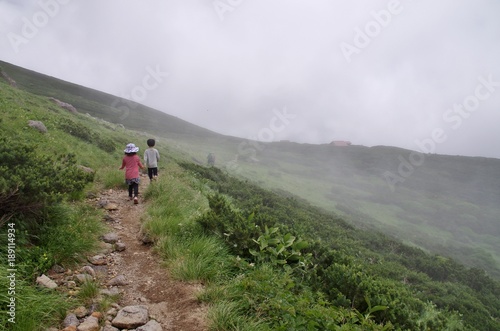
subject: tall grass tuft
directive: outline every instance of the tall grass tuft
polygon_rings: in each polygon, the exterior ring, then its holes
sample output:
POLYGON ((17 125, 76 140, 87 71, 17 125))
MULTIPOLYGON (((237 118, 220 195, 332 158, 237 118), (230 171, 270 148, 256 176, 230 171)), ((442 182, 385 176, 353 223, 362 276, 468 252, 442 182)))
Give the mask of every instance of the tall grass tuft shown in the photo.
POLYGON ((171 268, 172 275, 178 279, 189 280, 211 281, 217 278, 222 277, 231 270, 231 262, 228 251, 222 242, 218 238, 205 236, 201 227, 195 220, 207 207, 206 198, 201 194, 193 180, 192 176, 186 175, 177 165, 170 165, 165 171, 165 175, 161 176, 159 181, 150 185, 144 196, 151 202, 143 229, 151 237, 157 241, 156 247, 171 268))
POLYGON ((208 207, 206 199, 199 191, 192 188, 189 184, 189 180, 177 165, 170 165, 164 170, 165 174, 161 174, 159 181, 154 183, 149 186, 145 193, 145 198, 151 201, 150 207, 148 208, 146 221, 143 225, 143 230, 149 234, 152 238, 159 239, 168 236, 177 236, 185 238, 196 237, 202 233, 202 229, 194 220, 205 211, 208 207))
POLYGON ((124 172, 117 170, 120 167, 121 163, 117 162, 116 167, 112 168, 104 168, 97 172, 96 177, 96 181, 102 185, 104 189, 122 189, 126 188, 124 172))
POLYGON ((223 243, 216 237, 199 236, 187 241, 177 241, 177 245, 176 250, 183 253, 178 255, 170 262, 172 276, 184 280, 200 280, 204 282, 208 282, 224 278, 231 273, 232 263, 232 259, 223 243))
MULTIPOLYGON (((7 315, 7 311, 3 311, 0 315, 0 330, 21 331, 40 331, 52 326, 58 325, 58 323, 65 315, 66 311, 75 303, 52 290, 36 288, 30 285, 24 281, 16 278, 15 287, 15 294, 11 296, 9 294, 10 281, 7 277, 8 273, 6 268, 0 268, 0 299, 2 306, 8 302, 11 297, 15 298, 15 324, 8 320, 12 317, 7 315)), ((5 266, 7 261, 1 261, 5 266)))
POLYGON ((98 303, 98 307, 99 311, 103 312, 103 313, 108 311, 113 305, 115 303, 119 301, 121 296, 120 294, 114 294, 116 295, 104 296, 100 299, 98 303))
POLYGON ((54 262, 62 264, 70 264, 77 261, 78 257, 85 253, 90 252, 97 248, 98 240, 98 236, 105 230, 101 221, 101 213, 90 206, 83 204, 78 205, 59 205, 51 209, 49 215, 50 219, 46 222, 39 236, 42 247, 54 257, 54 262))
POLYGON ((208 330, 215 331, 227 330, 248 331, 253 331, 270 330, 267 326, 261 322, 255 321, 244 316, 235 302, 219 301, 209 310, 208 317, 211 322, 208 330))
POLYGON ((80 289, 77 296, 79 300, 81 300, 84 304, 89 305, 93 303, 94 299, 96 299, 97 298, 99 294, 100 288, 99 284, 95 281, 91 280, 87 280, 81 284, 80 289))

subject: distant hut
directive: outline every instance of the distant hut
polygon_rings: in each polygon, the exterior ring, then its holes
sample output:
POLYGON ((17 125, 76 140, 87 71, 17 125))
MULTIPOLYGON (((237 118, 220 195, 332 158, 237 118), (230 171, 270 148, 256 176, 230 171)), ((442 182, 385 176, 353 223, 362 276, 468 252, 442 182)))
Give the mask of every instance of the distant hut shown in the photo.
POLYGON ((331 145, 339 147, 343 147, 350 146, 351 144, 351 142, 349 141, 333 141, 329 144, 331 145))

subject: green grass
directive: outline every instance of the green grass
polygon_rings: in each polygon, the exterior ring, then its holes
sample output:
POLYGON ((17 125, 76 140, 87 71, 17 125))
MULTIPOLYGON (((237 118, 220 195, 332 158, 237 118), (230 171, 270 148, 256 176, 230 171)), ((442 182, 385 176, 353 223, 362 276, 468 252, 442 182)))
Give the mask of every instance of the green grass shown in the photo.
POLYGON ((204 186, 194 180, 176 165, 171 164, 163 170, 158 181, 150 184, 144 196, 150 203, 142 230, 157 242, 156 249, 164 257, 172 275, 178 279, 187 280, 198 280, 206 282, 223 277, 231 265, 231 260, 228 252, 224 244, 214 237, 209 237, 203 234, 201 227, 195 221, 208 207, 206 199, 197 188, 204 186))
POLYGON ((208 205, 205 198, 201 193, 190 186, 190 180, 176 164, 171 163, 161 171, 158 181, 151 184, 145 193, 145 198, 151 201, 151 206, 148 208, 146 220, 143 225, 143 229, 150 234, 154 238, 158 238, 181 233, 185 236, 198 235, 200 230, 193 221, 207 209, 208 205))
POLYGON ((98 282, 91 280, 87 280, 80 285, 80 288, 77 295, 77 298, 86 305, 89 306, 93 303, 96 298, 98 297, 100 289, 100 285, 98 282))
MULTIPOLYGON (((424 163, 392 193, 383 176, 387 170, 397 174, 401 156, 407 158, 411 151, 385 146, 368 147, 362 146, 338 147, 290 143, 258 143, 263 149, 255 154, 259 162, 249 162, 238 150, 244 139, 219 135, 150 108, 134 104, 134 111, 125 116, 111 105, 124 101, 119 98, 17 67, 0 61, 3 70, 17 81, 19 87, 43 97, 39 97, 5 86, 8 93, 0 102, 9 102, 5 112, 8 125, 1 128, 13 136, 32 130, 25 127, 28 119, 46 120, 48 113, 57 114, 57 118, 69 118, 78 124, 85 124, 95 131, 99 128, 99 141, 112 141, 118 149, 112 154, 118 165, 121 159, 121 146, 132 140, 145 148, 145 141, 150 135, 156 138, 162 155, 176 160, 193 161, 205 164, 207 154, 212 151, 216 156, 216 166, 270 189, 280 189, 291 193, 327 210, 335 212, 353 224, 381 229, 393 234, 398 233, 405 240, 440 254, 446 254, 467 264, 478 259, 474 252, 478 248, 485 252, 479 264, 495 276, 500 277, 500 262, 489 263, 488 255, 500 256, 499 244, 485 244, 489 235, 500 236, 497 224, 500 208, 497 203, 500 184, 500 160, 438 155, 427 155, 424 163), (82 112, 93 116, 71 116, 48 100, 47 96, 53 96, 76 106, 82 112), (449 233, 451 237, 444 248, 435 244, 435 230, 449 233), (130 132, 119 128, 116 123, 124 124, 128 128, 149 132, 144 134, 130 132), (33 118, 37 105, 43 105, 45 114, 33 118), (472 229, 474 235, 454 232, 459 227, 472 229), (427 223, 426 227, 416 232, 414 227, 406 224, 427 223), (12 125, 10 118, 12 110, 19 121, 12 125), (228 167, 237 155, 240 159, 235 167, 228 167), (368 200, 380 206, 363 204, 368 200)), ((120 179, 104 152, 88 143, 62 133, 52 131, 61 124, 60 120, 48 119, 49 136, 31 134, 32 138, 45 145, 48 152, 78 150, 81 163, 109 173, 97 176, 106 188, 120 187, 120 179), (55 139, 48 139, 53 133, 55 139)))
MULTIPOLYGON (((83 260, 85 255, 97 247, 98 237, 103 231, 102 212, 83 202, 84 193, 72 192, 67 199, 45 210, 41 214, 21 216, 11 220, 16 222, 16 325, 9 324, 4 313, 2 314, 0 326, 7 330, 35 331, 58 325, 60 320, 65 316, 66 310, 78 304, 78 300, 71 300, 59 292, 40 289, 34 285, 35 278, 46 271, 55 263, 71 268, 83 260)), ((14 137, 17 142, 34 144, 35 153, 39 155, 55 155, 69 153, 75 154, 77 164, 91 168, 98 172, 112 165, 116 170, 121 162, 122 153, 119 148, 129 139, 124 132, 117 132, 102 123, 83 115, 73 115, 55 106, 45 98, 12 88, 0 81, 0 111, 2 115, 0 122, 0 136, 14 137), (118 146, 115 152, 107 152, 93 144, 78 138, 60 129, 60 123, 70 120, 86 127, 97 136, 118 146), (29 120, 42 121, 48 129, 48 133, 41 133, 27 125, 29 120)), ((2 265, 8 265, 5 260, 7 243, 6 232, 2 224, 1 247, 2 265)), ((8 300, 4 274, 5 268, 2 268, 1 295, 2 304, 8 300)), ((101 184, 102 176, 84 190, 90 192, 97 192, 101 184)), ((119 174, 123 177, 123 173, 115 170, 119 174)), ((84 288, 84 293, 89 291, 84 288)))
POLYGON ((230 330, 239 331, 251 331, 270 330, 267 326, 261 322, 253 320, 247 317, 245 317, 239 306, 234 302, 221 300, 211 307, 207 318, 211 321, 211 325, 209 326, 209 330, 214 331, 230 330))
POLYGON ((125 183, 124 175, 123 171, 119 171, 118 168, 122 165, 117 163, 116 167, 110 167, 104 168, 98 172, 96 180, 102 183, 102 187, 105 189, 124 189, 128 187, 125 183))
MULTIPOLYGON (((234 265, 233 258, 229 253, 227 249, 221 241, 215 237, 199 236, 186 241, 176 241, 175 243, 177 254, 167 255, 171 257, 166 260, 171 271, 172 276, 178 279, 190 281, 193 280, 201 281, 205 283, 224 279, 231 275, 231 269, 234 265), (183 254, 178 254, 180 250, 183 254)), ((171 248, 164 247, 169 251, 171 248)))
POLYGON ((103 223, 101 222, 102 216, 102 212, 97 210, 91 206, 84 204, 76 204, 74 205, 59 205, 51 216, 51 219, 40 236, 40 241, 42 245, 54 258, 56 263, 70 266, 74 263, 79 262, 82 255, 92 252, 95 252, 98 247, 98 238, 105 230, 103 223))
MULTIPOLYGON (((42 289, 34 287, 33 285, 21 279, 17 278, 15 284, 15 296, 8 295, 9 281, 6 276, 8 275, 6 268, 0 268, 0 299, 2 303, 8 302, 12 296, 16 298, 14 324, 8 319, 12 317, 6 314, 6 306, 0 315, 0 330, 17 331, 41 331, 51 326, 58 325, 60 320, 65 317, 66 310, 75 304, 75 302, 53 290, 42 289)), ((2 265, 6 265, 6 261, 2 261, 2 265)))
MULTIPOLYGON (((143 230, 156 241, 155 249, 165 259, 165 264, 174 278, 185 281, 197 281, 206 284, 220 283, 229 279, 233 276, 236 263, 234 257, 230 255, 226 246, 221 240, 213 236, 206 236, 195 220, 204 212, 208 210, 207 200, 200 192, 208 190, 204 184, 187 173, 175 164, 171 164, 163 170, 158 181, 151 184, 144 195, 149 202, 147 213, 143 226, 143 230)), ((211 309, 208 317, 210 321, 210 330, 260 330, 260 323, 246 317, 244 313, 238 310, 234 304, 226 302, 216 302, 211 309)))
MULTIPOLYGON (((172 274, 179 279, 201 281, 211 286, 200 298, 211 305, 210 317, 213 329, 222 330, 232 329, 253 330, 265 329, 269 321, 277 329, 282 325, 300 324, 302 320, 318 320, 331 325, 356 324, 357 312, 329 307, 321 295, 300 287, 290 275, 277 273, 265 267, 253 268, 244 261, 229 255, 223 238, 215 239, 202 231, 196 219, 208 210, 206 195, 223 183, 208 186, 206 180, 183 170, 177 165, 177 161, 205 163, 208 152, 216 153, 216 165, 251 182, 284 193, 288 197, 295 195, 323 208, 341 213, 352 223, 372 229, 384 229, 413 244, 458 257, 470 264, 480 260, 483 267, 491 272, 497 270, 494 257, 499 253, 496 223, 498 213, 499 162, 489 159, 428 156, 425 164, 394 193, 389 190, 381 175, 386 170, 396 171, 399 155, 409 151, 385 147, 369 148, 358 146, 343 148, 285 143, 265 144, 264 150, 257 155, 259 162, 250 162, 241 155, 237 168, 224 168, 238 153, 238 146, 242 139, 221 136, 143 106, 122 121, 125 125, 148 133, 125 130, 115 125, 121 118, 110 105, 118 98, 3 64, 23 88, 40 95, 34 95, 0 82, 0 134, 15 137, 20 141, 37 142, 37 154, 75 153, 78 164, 94 169, 97 173, 95 182, 87 191, 123 187, 123 172, 118 171, 126 142, 134 142, 144 150, 146 138, 155 137, 162 157, 159 182, 151 184, 144 194, 149 203, 142 230, 156 241, 155 248, 166 260, 172 274), (92 116, 70 114, 48 101, 47 96, 53 96, 75 105, 82 113, 89 112, 92 116), (50 132, 42 134, 26 125, 30 119, 43 121, 50 132), (449 239, 444 248, 435 239, 436 232, 449 239)), ((36 236, 37 246, 20 251, 20 256, 33 272, 26 272, 27 278, 20 280, 23 291, 34 294, 23 299, 32 311, 23 313, 26 318, 23 330, 37 330, 38 325, 49 325, 67 302, 60 297, 47 299, 47 306, 41 306, 36 299, 37 291, 32 285, 32 275, 47 269, 54 262, 72 264, 85 249, 91 248, 99 229, 99 214, 72 201, 68 201, 54 209, 36 236), (83 238, 72 241, 75 236, 83 238)), ((353 234, 345 227, 336 231, 333 246, 360 262, 367 258, 380 258, 385 249, 374 233, 353 234), (369 252, 357 238, 366 238, 375 247, 380 244, 380 253, 369 252)), ((305 209, 294 214, 292 207, 279 211, 279 217, 271 220, 290 224, 294 228, 334 228, 321 223, 324 214, 299 221, 308 213, 305 209)), ((431 295, 445 306, 450 294, 438 283, 417 293, 424 299, 431 295)), ((268 194, 247 198, 255 203, 251 208, 266 207, 279 209, 281 203, 268 205, 268 194)), ((447 268, 447 259, 437 259, 438 266, 421 257, 429 268, 447 268)), ((318 236, 326 240, 335 234, 320 231, 318 236)), ((95 291, 89 286, 83 299, 93 297, 95 291)), ((475 297, 466 304, 483 309, 475 297)), ((243 181, 237 189, 241 193, 248 189, 243 181)), ((419 274, 414 277, 422 283, 428 281, 419 274)), ((395 254, 386 256, 391 262, 397 260, 395 254)), ((235 204, 238 198, 228 196, 228 201, 235 204)), ((398 270, 394 277, 404 275, 405 271, 398 270)), ((366 272, 377 270, 366 264, 366 272)), ((82 199, 81 195, 75 194, 72 199, 82 199)), ((430 270, 441 275, 442 269, 430 270)), ((40 296, 52 294, 41 291, 40 296)))
MULTIPOLYGON (((0 65, 8 75, 14 79, 19 87, 37 95, 40 95, 46 98, 50 97, 54 97, 60 100, 71 104, 76 107, 79 112, 83 114, 88 113, 97 118, 105 120, 112 123, 121 123, 127 128, 134 130, 141 131, 147 130, 150 134, 157 134, 167 132, 203 136, 207 135, 212 136, 217 136, 216 134, 206 129, 192 125, 175 117, 156 110, 112 95, 89 89, 28 70, 23 69, 4 62, 0 61, 0 65), (128 111, 121 110, 128 107, 128 111)), ((52 102, 50 108, 58 108, 52 102)))

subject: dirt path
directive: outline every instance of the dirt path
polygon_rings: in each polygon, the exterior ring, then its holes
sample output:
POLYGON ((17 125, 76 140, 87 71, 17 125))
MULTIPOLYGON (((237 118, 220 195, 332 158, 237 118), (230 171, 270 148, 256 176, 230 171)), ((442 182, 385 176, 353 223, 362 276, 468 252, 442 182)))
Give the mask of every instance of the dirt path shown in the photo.
MULTIPOLYGON (((100 197, 118 205, 118 209, 108 212, 114 221, 108 222, 113 232, 117 233, 121 241, 127 246, 123 252, 114 252, 108 267, 108 279, 118 275, 124 275, 129 285, 120 287, 124 292, 119 303, 121 306, 136 305, 145 305, 149 307, 150 316, 162 324, 163 330, 190 331, 200 331, 207 330, 205 319, 206 313, 206 308, 196 300, 196 294, 200 289, 200 285, 176 281, 171 278, 167 269, 162 266, 162 260, 153 250, 150 246, 144 245, 140 239, 141 218, 146 208, 143 199, 139 198, 139 204, 135 205, 128 199, 127 192, 123 190, 111 190, 102 193, 100 197)), ((150 180, 146 177, 142 177, 140 190, 143 194, 150 180)))

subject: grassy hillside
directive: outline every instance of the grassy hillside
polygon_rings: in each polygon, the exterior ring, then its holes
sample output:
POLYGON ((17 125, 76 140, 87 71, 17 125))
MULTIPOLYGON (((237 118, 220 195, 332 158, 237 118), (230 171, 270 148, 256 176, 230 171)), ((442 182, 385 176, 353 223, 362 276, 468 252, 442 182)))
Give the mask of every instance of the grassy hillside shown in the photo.
MULTIPOLYGON (((228 176, 216 168, 209 168, 183 163, 183 167, 190 170, 217 194, 208 196, 211 211, 202 216, 199 221, 209 233, 218 234, 234 254, 257 265, 263 261, 283 267, 295 277, 290 291, 297 291, 307 296, 309 288, 315 290, 327 300, 327 307, 349 307, 368 312, 375 306, 388 308, 372 316, 375 321, 386 326, 393 325, 396 330, 460 330, 462 325, 456 313, 463 317, 465 330, 481 329, 492 330, 500 327, 498 319, 500 286, 479 269, 468 269, 448 258, 428 254, 421 250, 403 244, 380 233, 356 229, 340 218, 293 196, 271 192, 251 183, 228 176)), ((291 304, 292 300, 311 300, 304 298, 286 299, 286 284, 281 284, 284 288, 266 290, 272 292, 271 299, 276 296, 275 309, 286 315, 287 304, 291 304)), ((305 317, 301 315, 310 313, 303 307, 296 311, 297 316, 305 317)), ((257 300, 248 292, 249 301, 257 300)), ((325 324, 318 329, 331 330, 325 324)), ((373 330, 366 325, 362 330, 373 330)), ((253 302, 252 307, 260 305, 253 302)), ((266 305, 267 298, 261 305, 266 305)), ((325 314, 336 314, 331 311, 325 314)))
POLYGON ((185 156, 203 164, 209 151, 215 153, 217 166, 233 174, 247 178, 269 189, 289 192, 303 198, 313 204, 341 215, 350 222, 362 227, 382 231, 412 245, 456 259, 468 265, 484 269, 491 275, 500 279, 500 228, 499 224, 500 206, 500 160, 496 159, 438 155, 425 155, 422 163, 409 170, 402 164, 410 159, 411 151, 398 148, 380 146, 371 148, 362 146, 336 147, 328 145, 297 144, 289 142, 269 143, 255 142, 251 143, 242 139, 220 135, 198 127, 166 114, 113 96, 0 62, 0 66, 15 80, 20 88, 46 97, 51 96, 72 104, 81 112, 115 123, 121 123, 127 128, 154 133, 164 143, 172 146, 185 156), (388 183, 388 173, 399 178, 394 185, 388 183), (407 173, 401 177, 400 170, 407 173))
MULTIPOLYGON (((500 328, 500 285, 479 269, 467 268, 448 258, 428 254, 375 231, 358 229, 349 222, 286 191, 300 186, 314 199, 321 198, 314 188, 320 187, 321 177, 311 184, 302 183, 296 174, 309 168, 324 169, 365 185, 369 177, 361 178, 355 164, 371 150, 364 147, 330 150, 328 146, 268 144, 257 156, 258 161, 241 157, 236 164, 231 149, 238 141, 218 136, 205 137, 180 133, 175 136, 160 137, 158 147, 167 160, 161 167, 162 179, 144 194, 151 203, 144 227, 156 241, 156 249, 167 261, 173 275, 184 280, 200 280, 209 286, 200 298, 211 306, 210 317, 214 330, 492 330, 500 328), (207 150, 215 152, 223 165, 227 161, 231 170, 242 175, 253 176, 252 181, 234 177, 219 169, 200 166, 192 159, 204 161, 207 150), (351 168, 325 166, 325 162, 333 159, 344 165, 351 161, 351 168), (274 192, 261 188, 274 182, 278 184, 274 192), (267 183, 255 184, 257 178, 267 183)), ((36 289, 33 285, 34 277, 44 272, 54 264, 72 265, 91 247, 99 234, 99 212, 83 203, 83 196, 104 188, 119 187, 124 175, 117 170, 125 143, 133 141, 143 148, 149 134, 124 129, 116 124, 80 114, 73 114, 55 105, 48 98, 11 87, 0 80, 0 123, 1 157, 0 198, 2 202, 0 262, 7 266, 8 224, 17 227, 17 290, 20 294, 17 309, 18 321, 25 321, 16 330, 42 330, 64 316, 65 310, 78 304, 78 299, 36 289), (5 209, 4 201, 12 201, 9 188, 20 189, 27 195, 5 209), (28 120, 42 121, 48 130, 46 134, 28 126, 28 120), (79 166, 90 167, 96 171, 92 183, 79 166)), ((3 273, 0 283, 1 312, 6 311, 8 281, 3 273)), ((368 193, 352 185, 351 192, 368 193)), ((3 313, 0 326, 9 326, 3 313)), ((370 178, 374 185, 381 185, 380 179, 370 178)), ((353 214, 361 223, 365 214, 353 214)), ((318 176, 309 170, 307 178, 318 176)), ((375 153, 385 163, 386 158, 375 153)))
POLYGON ((241 173, 250 178, 258 178, 267 188, 278 188, 299 195, 320 206, 343 215, 360 226, 378 229, 414 245, 457 259, 469 265, 487 270, 496 277, 500 277, 500 225, 499 221, 500 209, 500 160, 495 159, 437 155, 426 155, 424 164, 414 169, 413 173, 392 190, 384 176, 387 171, 397 175, 401 156, 408 161, 411 151, 388 147, 367 147, 359 146, 341 147, 276 143, 267 145, 258 155, 259 163, 243 164, 241 173))
POLYGON ((208 130, 191 124, 175 117, 137 103, 108 94, 67 82, 45 75, 0 61, 0 67, 16 82, 18 87, 29 92, 46 97, 53 97, 76 107, 79 112, 83 114, 88 113, 94 117, 100 118, 113 123, 121 123, 126 127, 134 130, 160 134, 186 134, 205 137, 217 136, 218 135, 208 130))

